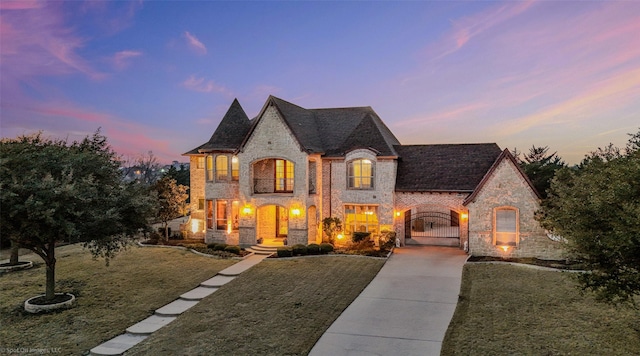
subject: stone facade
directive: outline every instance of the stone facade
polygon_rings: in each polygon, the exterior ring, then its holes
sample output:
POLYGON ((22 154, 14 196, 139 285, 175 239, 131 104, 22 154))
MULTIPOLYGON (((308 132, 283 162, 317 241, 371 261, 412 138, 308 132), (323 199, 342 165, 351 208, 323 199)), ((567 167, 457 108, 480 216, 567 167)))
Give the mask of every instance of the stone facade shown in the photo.
POLYGON ((467 204, 469 215, 469 251, 470 255, 505 257, 534 257, 544 259, 562 259, 562 250, 559 242, 553 241, 546 236, 545 232, 534 218, 535 211, 539 208, 539 199, 531 189, 513 161, 504 158, 499 164, 472 201, 467 204), (510 207, 517 209, 518 213, 518 242, 516 247, 500 248, 494 244, 494 218, 495 208, 510 207))

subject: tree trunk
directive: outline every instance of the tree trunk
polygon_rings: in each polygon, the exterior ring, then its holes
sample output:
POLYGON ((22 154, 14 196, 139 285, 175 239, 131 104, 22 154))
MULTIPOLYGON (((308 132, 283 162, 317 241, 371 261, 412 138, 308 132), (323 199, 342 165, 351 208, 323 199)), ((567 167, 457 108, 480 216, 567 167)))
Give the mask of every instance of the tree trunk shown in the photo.
POLYGON ((19 262, 19 249, 20 247, 18 243, 12 240, 10 240, 11 242, 11 249, 10 264, 13 265, 17 265, 19 262))
POLYGON ((164 236, 164 240, 167 241, 169 237, 168 234, 169 234, 168 231, 168 222, 165 222, 164 225, 165 225, 164 227, 165 231, 164 236))
POLYGON ((45 300, 51 300, 55 298, 55 266, 56 262, 55 255, 55 243, 50 242, 48 247, 47 256, 48 257, 45 261, 46 265, 46 285, 45 300))

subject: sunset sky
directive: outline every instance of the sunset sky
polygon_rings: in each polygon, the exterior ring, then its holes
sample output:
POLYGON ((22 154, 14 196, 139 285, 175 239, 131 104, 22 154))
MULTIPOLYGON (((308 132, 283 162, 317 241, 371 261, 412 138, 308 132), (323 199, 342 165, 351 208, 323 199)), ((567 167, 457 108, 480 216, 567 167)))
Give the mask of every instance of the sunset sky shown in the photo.
POLYGON ((307 108, 372 106, 403 144, 496 142, 500 147, 527 151, 532 145, 548 146, 570 164, 578 163, 585 154, 611 142, 623 147, 629 136, 640 128, 640 1, 394 2, 350 2, 84 1, 0 1, 0 135, 7 138, 42 130, 47 136, 80 139, 101 127, 115 150, 131 157, 151 150, 162 162, 187 161, 181 154, 207 141, 235 97, 251 118, 256 115, 270 94, 307 108))

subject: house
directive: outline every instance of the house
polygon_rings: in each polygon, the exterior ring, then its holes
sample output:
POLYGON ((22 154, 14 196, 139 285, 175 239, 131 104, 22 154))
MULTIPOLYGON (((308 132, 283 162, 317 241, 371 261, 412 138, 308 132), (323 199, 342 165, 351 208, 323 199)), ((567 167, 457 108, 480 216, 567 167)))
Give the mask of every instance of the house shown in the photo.
POLYGON ((339 217, 343 223, 343 235, 348 238, 356 231, 368 231, 375 237, 383 231, 395 231, 401 244, 428 244, 456 246, 476 255, 522 257, 559 258, 561 253, 558 243, 550 239, 533 217, 541 199, 508 150, 501 150, 495 143, 420 145, 402 145, 371 107, 306 109, 270 95, 257 117, 249 119, 238 101, 234 101, 209 140, 183 155, 190 156, 191 189, 191 218, 189 224, 190 236, 210 241, 249 246, 257 244, 281 244, 285 237, 289 245, 315 243, 322 241, 322 220, 327 217, 339 217))

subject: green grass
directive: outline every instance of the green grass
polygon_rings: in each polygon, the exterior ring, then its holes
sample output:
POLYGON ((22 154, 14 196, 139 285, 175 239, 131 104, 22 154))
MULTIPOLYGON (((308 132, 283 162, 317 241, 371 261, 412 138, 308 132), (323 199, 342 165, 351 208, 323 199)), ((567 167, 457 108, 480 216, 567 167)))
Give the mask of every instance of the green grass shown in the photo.
POLYGON ((327 256, 279 260, 266 260, 236 278, 183 314, 176 320, 130 350, 126 355, 306 355, 324 332, 341 313, 359 294, 375 276, 385 261, 380 259, 327 256))
POLYGON ((33 269, 0 275, 0 347, 33 349, 40 348, 60 348, 63 355, 80 355, 103 342, 124 332, 126 328, 151 315, 154 310, 170 302, 238 260, 222 260, 199 256, 187 251, 164 248, 145 248, 133 247, 118 254, 107 268, 103 259, 93 260, 89 252, 74 244, 57 248, 57 292, 71 292, 77 296, 77 305, 71 309, 43 315, 33 315, 23 312, 23 303, 28 298, 44 292, 45 270, 42 260, 35 255, 21 256, 21 260, 32 260, 36 265, 33 269))
POLYGON ((518 266, 479 264, 467 264, 463 269, 461 296, 443 343, 442 355, 640 355, 640 313, 636 310, 597 303, 590 294, 581 295, 571 274, 552 271, 543 271, 518 266))

